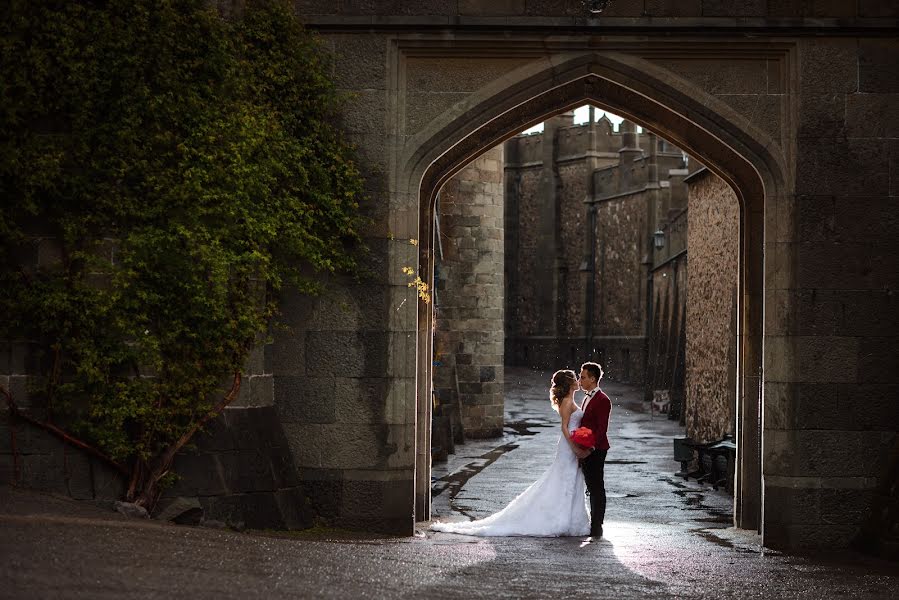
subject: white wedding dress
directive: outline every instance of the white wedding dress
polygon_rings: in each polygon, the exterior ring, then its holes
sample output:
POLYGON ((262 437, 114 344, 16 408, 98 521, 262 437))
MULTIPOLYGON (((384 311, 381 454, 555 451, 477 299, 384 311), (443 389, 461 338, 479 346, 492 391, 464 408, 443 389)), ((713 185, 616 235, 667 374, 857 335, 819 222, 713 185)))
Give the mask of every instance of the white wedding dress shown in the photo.
MULTIPOLYGON (((554 461, 541 477, 499 512, 481 520, 449 523, 433 523, 429 529, 436 531, 478 536, 580 536, 589 534, 590 526, 585 497, 585 481, 576 456, 564 436, 560 436, 554 461)), ((578 428, 584 413, 580 408, 571 413, 568 429, 572 431, 578 428)))

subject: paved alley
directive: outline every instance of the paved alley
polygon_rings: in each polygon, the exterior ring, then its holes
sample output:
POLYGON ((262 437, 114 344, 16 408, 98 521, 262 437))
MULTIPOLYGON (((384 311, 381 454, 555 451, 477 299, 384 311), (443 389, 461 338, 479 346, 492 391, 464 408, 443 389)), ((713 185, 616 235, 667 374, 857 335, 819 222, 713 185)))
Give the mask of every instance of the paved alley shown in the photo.
MULTIPOLYGON (((788 556, 763 549, 756 534, 730 528, 731 496, 675 477, 671 438, 682 434, 677 423, 644 413, 635 389, 606 382, 602 387, 614 400, 606 477, 609 499, 604 540, 589 543, 579 538, 479 538, 421 531, 411 538, 391 538, 329 530, 289 533, 227 531, 131 520, 97 506, 0 486, 0 598, 303 598, 310 597, 425 598, 815 598, 890 598, 899 590, 899 565, 852 554, 814 558, 788 556)), ((507 427, 503 439, 468 442, 434 470, 434 517, 443 520, 479 518, 495 512, 529 485, 550 464, 559 434, 558 419, 546 397, 550 373, 507 371, 507 427)))

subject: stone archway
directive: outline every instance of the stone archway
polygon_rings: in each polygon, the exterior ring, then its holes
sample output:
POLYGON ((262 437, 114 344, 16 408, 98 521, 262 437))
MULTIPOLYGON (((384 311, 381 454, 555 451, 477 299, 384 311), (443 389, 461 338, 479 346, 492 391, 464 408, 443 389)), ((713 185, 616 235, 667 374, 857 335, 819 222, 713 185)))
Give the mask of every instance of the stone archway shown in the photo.
MULTIPOLYGON (((454 107, 404 144, 410 150, 399 164, 397 191, 410 199, 417 198, 421 274, 433 282, 432 226, 437 192, 446 181, 475 157, 530 125, 587 102, 620 115, 669 140, 699 159, 735 189, 741 206, 741 232, 739 270, 737 391, 738 410, 738 475, 735 493, 735 524, 741 528, 761 529, 763 506, 762 465, 764 297, 764 272, 774 266, 766 263, 764 248, 765 215, 772 213, 786 186, 782 158, 778 145, 727 104, 644 59, 620 52, 592 52, 550 54, 493 82, 454 107)), ((428 519, 430 394, 433 316, 430 306, 420 304, 418 314, 416 385, 417 389, 416 520, 428 519)))

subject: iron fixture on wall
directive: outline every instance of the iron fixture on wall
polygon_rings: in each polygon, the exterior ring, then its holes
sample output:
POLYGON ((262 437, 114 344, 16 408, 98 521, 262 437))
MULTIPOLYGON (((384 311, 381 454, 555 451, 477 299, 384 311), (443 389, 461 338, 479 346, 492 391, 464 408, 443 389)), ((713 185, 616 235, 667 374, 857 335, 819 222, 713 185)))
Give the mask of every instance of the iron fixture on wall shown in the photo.
POLYGON ((604 11, 610 5, 612 0, 584 0, 583 4, 592 15, 598 15, 604 11))
POLYGON ((666 235, 663 230, 659 229, 654 232, 653 235, 654 247, 659 250, 664 249, 666 235))

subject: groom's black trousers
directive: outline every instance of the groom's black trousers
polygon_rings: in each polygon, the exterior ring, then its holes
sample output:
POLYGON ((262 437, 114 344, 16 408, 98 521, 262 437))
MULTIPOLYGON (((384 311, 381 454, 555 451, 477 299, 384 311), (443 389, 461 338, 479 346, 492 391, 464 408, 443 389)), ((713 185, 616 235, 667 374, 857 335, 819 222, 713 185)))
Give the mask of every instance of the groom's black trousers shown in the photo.
POLYGON ((591 516, 591 533, 595 532, 597 528, 603 525, 606 506, 606 495, 604 483, 604 467, 607 450, 597 449, 581 462, 588 494, 590 498, 591 516))

